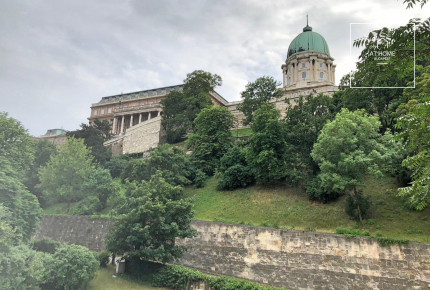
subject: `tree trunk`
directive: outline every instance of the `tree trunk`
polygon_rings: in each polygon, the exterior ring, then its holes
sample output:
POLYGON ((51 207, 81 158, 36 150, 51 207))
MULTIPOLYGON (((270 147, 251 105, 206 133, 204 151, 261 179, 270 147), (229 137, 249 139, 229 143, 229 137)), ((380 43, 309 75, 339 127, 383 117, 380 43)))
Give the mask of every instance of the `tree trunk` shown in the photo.
POLYGON ((358 213, 360 222, 360 226, 362 223, 362 219, 363 221, 360 208, 358 198, 356 187, 356 186, 353 187, 354 193, 354 200, 355 198, 358 213))

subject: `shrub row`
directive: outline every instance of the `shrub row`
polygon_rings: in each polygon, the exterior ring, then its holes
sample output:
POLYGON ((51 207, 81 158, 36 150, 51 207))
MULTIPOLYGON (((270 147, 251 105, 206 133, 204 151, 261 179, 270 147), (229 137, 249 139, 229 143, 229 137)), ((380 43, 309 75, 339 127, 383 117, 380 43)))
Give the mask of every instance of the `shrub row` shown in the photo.
POLYGON ((336 234, 340 234, 348 237, 352 237, 363 236, 376 239, 376 240, 380 246, 390 246, 396 244, 400 245, 403 244, 408 244, 409 242, 408 240, 398 239, 383 237, 377 237, 373 236, 367 231, 362 231, 355 229, 341 228, 337 228, 335 231, 336 234))
POLYGON ((187 268, 183 266, 174 265, 172 266, 165 266, 152 276, 152 285, 158 287, 168 287, 174 289, 186 289, 191 283, 195 282, 204 281, 214 290, 231 290, 235 289, 250 290, 258 290, 281 289, 272 287, 258 285, 258 284, 246 281, 223 276, 217 277, 213 277, 195 270, 187 268))

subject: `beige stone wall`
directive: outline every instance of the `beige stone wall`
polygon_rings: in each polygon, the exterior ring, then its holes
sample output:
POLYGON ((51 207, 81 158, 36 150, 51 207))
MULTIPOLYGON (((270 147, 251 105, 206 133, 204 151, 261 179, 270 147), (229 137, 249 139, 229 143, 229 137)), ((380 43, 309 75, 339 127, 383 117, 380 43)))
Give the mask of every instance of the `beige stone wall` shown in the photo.
POLYGON ((194 221, 192 225, 198 232, 198 237, 177 242, 190 248, 178 263, 212 274, 230 276, 250 280, 255 282, 293 289, 426 289, 430 284, 430 245, 419 243, 381 247, 375 240, 367 238, 349 238, 339 235, 321 233, 235 225, 211 222, 194 221))
POLYGON ((145 152, 152 148, 154 148, 158 146, 160 138, 161 122, 161 118, 160 116, 144 122, 138 125, 132 127, 127 130, 124 136, 123 143, 123 154, 136 153, 145 152))

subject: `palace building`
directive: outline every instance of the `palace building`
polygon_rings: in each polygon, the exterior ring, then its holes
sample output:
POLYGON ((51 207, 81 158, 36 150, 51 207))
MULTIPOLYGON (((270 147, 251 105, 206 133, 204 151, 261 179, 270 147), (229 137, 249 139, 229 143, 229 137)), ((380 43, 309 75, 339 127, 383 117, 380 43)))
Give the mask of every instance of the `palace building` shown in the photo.
MULTIPOLYGON (((160 101, 172 90, 182 90, 182 85, 172 86, 135 92, 104 97, 97 103, 91 105, 91 114, 88 119, 91 126, 95 119, 106 120, 111 124, 111 133, 115 136, 104 144, 110 146, 114 155, 145 152, 159 144, 162 132, 161 128, 162 108, 160 101)), ((288 105, 284 100, 289 99, 291 104, 302 95, 315 94, 321 93, 331 95, 337 89, 335 85, 335 69, 334 60, 330 55, 327 43, 323 36, 313 31, 311 27, 307 24, 299 35, 294 38, 289 46, 285 63, 281 66, 283 77, 283 87, 279 89, 284 91, 284 97, 274 102, 277 108, 284 115, 288 105)), ((210 93, 211 99, 215 106, 226 106, 238 120, 238 127, 242 127, 243 114, 235 108, 242 102, 229 102, 215 91, 210 93)))

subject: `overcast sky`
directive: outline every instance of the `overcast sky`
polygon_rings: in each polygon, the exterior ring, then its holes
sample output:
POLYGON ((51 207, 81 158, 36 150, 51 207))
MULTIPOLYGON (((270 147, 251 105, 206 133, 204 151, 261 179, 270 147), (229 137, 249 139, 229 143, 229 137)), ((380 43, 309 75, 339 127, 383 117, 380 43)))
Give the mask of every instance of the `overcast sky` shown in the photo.
POLYGON ((22 122, 32 135, 39 136, 52 128, 77 129, 82 122, 87 122, 91 104, 97 102, 104 96, 179 84, 185 79, 187 73, 200 69, 221 75, 224 84, 216 89, 228 101, 237 101, 246 84, 263 75, 273 76, 277 80, 282 81, 281 66, 285 61, 289 44, 306 24, 306 13, 309 13, 309 25, 317 32, 324 36, 337 65, 336 82, 350 70, 349 46, 350 22, 369 22, 384 26, 394 27, 406 24, 411 17, 427 18, 430 14, 429 5, 406 10, 402 1, 391 0, 317 1, 290 0, 286 1, 252 0, 209 1, 117 0, 44 0, 0 0, 0 111, 5 111, 22 122))

